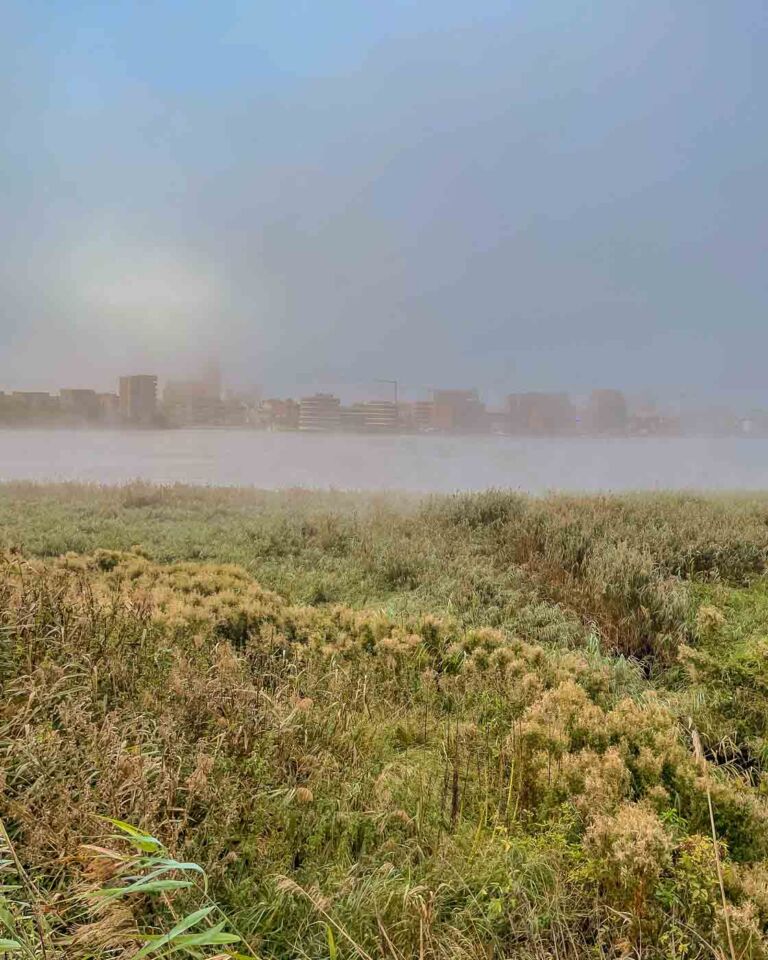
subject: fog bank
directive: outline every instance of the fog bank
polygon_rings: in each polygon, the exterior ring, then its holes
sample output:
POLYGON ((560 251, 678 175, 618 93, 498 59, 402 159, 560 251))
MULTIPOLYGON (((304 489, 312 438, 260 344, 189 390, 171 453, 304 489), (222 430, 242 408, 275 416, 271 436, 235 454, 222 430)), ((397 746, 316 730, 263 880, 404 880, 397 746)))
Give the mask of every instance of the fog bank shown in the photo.
POLYGON ((295 487, 370 490, 396 489, 423 492, 448 492, 498 487, 537 493, 549 490, 580 491, 650 489, 768 489, 768 439, 645 438, 546 440, 493 437, 404 436, 382 437, 251 432, 235 430, 117 431, 5 431, 0 432, 3 455, 0 465, 0 480, 73 481, 115 485, 138 480, 160 483, 250 486, 271 489, 295 487))

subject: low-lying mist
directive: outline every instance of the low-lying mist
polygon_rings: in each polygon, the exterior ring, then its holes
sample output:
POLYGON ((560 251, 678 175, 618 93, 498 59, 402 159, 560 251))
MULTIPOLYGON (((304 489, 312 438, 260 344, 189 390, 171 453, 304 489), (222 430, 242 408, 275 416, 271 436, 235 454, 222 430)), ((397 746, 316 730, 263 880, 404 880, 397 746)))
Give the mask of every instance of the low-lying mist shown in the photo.
POLYGON ((379 437, 198 429, 178 431, 141 431, 9 430, 2 433, 3 458, 0 464, 0 481, 32 480, 37 482, 72 481, 101 484, 122 484, 137 480, 159 483, 258 487, 268 489, 294 488, 441 492, 505 488, 537 493, 550 490, 593 491, 648 489, 768 489, 768 440, 725 438, 518 439, 509 437, 403 436, 379 437))

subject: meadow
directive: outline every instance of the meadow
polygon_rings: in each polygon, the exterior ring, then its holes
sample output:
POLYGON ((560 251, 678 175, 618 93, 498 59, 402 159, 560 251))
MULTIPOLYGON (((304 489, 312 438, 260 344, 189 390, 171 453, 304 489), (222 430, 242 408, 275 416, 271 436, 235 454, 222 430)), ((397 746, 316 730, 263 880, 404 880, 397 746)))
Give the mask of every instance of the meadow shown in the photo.
POLYGON ((0 489, 0 953, 37 960, 161 957, 365 958, 765 958, 768 950, 768 494, 715 496, 682 494, 531 498, 501 491, 441 497, 166 487, 137 484, 118 488, 8 484, 0 489))

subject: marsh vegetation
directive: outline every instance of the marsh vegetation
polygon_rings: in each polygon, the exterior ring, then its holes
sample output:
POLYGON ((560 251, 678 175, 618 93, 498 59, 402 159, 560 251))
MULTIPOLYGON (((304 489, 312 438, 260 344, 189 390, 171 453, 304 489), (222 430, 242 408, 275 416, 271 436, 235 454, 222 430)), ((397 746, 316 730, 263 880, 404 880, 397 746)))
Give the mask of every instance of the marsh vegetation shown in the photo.
POLYGON ((0 810, 7 886, 0 888, 0 935, 34 958, 234 955, 282 958, 695 957, 768 957, 768 629, 768 496, 657 495, 527 498, 502 492, 434 498, 150 487, 99 488, 11 485, 0 488, 0 810))

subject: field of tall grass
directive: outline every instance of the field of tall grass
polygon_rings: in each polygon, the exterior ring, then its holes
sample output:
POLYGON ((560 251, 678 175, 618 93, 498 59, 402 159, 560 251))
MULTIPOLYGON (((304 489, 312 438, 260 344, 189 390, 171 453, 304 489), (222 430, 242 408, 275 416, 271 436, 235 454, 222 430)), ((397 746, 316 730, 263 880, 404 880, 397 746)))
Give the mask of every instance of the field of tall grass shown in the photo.
POLYGON ((0 952, 36 960, 162 957, 371 958, 767 958, 768 936, 768 496, 652 495, 530 498, 503 492, 433 498, 182 488, 5 485, 0 493, 0 952))

